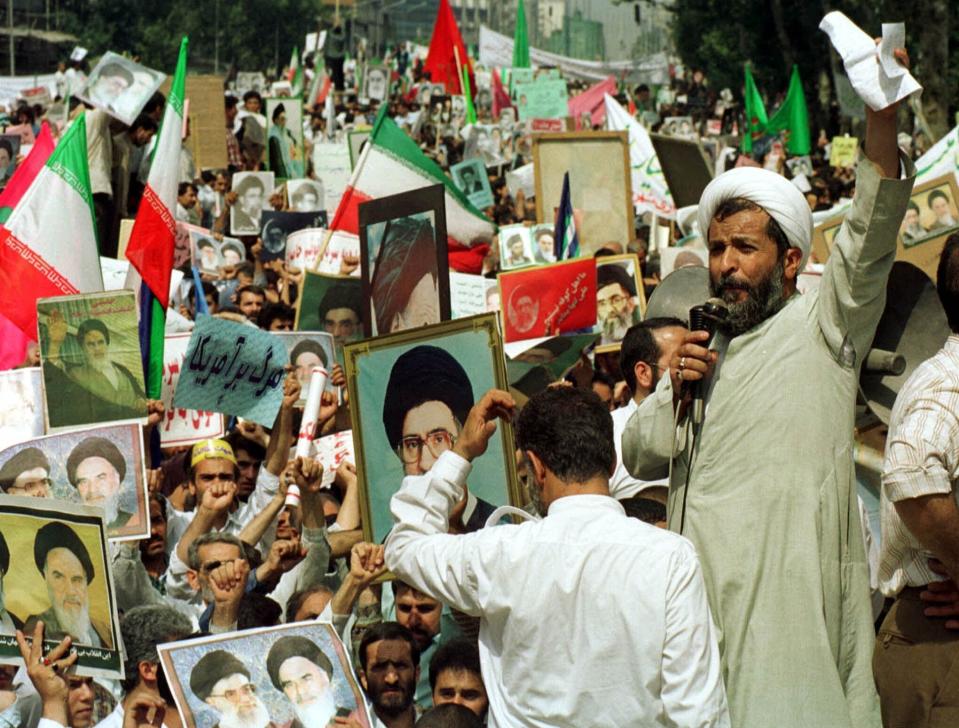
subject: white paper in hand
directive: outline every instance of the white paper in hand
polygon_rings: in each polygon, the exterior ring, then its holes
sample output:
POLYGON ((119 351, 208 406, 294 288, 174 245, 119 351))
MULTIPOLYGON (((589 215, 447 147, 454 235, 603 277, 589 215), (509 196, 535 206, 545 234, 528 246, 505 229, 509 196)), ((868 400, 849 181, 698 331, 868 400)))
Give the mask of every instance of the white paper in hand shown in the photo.
POLYGON ((842 58, 850 82, 862 100, 874 110, 878 111, 921 91, 922 87, 908 71, 897 63, 892 54, 895 47, 904 47, 904 24, 883 24, 883 41, 878 48, 873 40, 840 11, 832 11, 824 17, 819 27, 829 35, 832 44, 842 58))

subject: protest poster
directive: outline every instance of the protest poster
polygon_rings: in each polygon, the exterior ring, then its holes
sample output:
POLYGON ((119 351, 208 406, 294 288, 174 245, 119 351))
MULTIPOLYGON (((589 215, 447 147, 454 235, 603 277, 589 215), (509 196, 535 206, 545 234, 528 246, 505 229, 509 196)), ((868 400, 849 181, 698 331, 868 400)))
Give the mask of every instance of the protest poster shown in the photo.
POLYGON ((582 356, 594 350, 599 335, 594 333, 563 335, 516 342, 506 347, 507 358, 506 363, 511 392, 518 392, 528 398, 546 388, 550 383, 561 380, 577 363, 582 356))
POLYGON ((508 81, 512 97, 515 101, 517 97, 516 88, 519 84, 528 84, 533 82, 535 70, 532 68, 509 68, 508 81))
POLYGON ((559 206, 565 173, 569 171, 570 191, 573 208, 582 212, 582 225, 577 222, 579 240, 582 251, 590 254, 612 241, 626 249, 633 239, 634 227, 628 135, 624 132, 565 132, 561 134, 534 135, 532 149, 535 168, 537 221, 550 225, 555 222, 555 211, 559 206))
POLYGON ((159 71, 146 67, 118 54, 108 51, 101 58, 77 94, 80 99, 95 107, 102 109, 125 124, 132 125, 137 116, 151 97, 159 88, 167 76, 159 71))
POLYGON ((597 283, 596 258, 583 258, 538 267, 500 273, 498 277, 504 325, 504 339, 508 342, 558 334, 564 332, 593 327, 596 323, 596 287, 597 283))
MULTIPOLYGON (((190 231, 195 230, 207 232, 204 228, 180 221, 176 221, 176 225, 174 243, 174 254, 173 269, 179 269, 188 264, 192 264, 193 258, 190 231)), ((119 256, 125 259, 125 250, 132 228, 133 220, 130 220, 126 232, 126 240, 122 240, 124 254, 119 256)), ((124 233, 122 225, 128 221, 124 220, 121 223, 121 238, 124 233)))
MULTIPOLYGON (((650 139, 673 201, 677 209, 698 204, 703 191, 712 179, 713 171, 700 144, 696 141, 659 134, 650 134, 650 139)), ((747 159, 747 155, 741 155, 739 159, 747 159)))
POLYGON ((267 210, 262 213, 261 220, 262 227, 260 236, 262 241, 262 249, 260 253, 261 263, 273 260, 283 260, 287 259, 288 241, 289 235, 300 230, 326 227, 326 215, 325 211, 313 212, 298 212, 267 210))
MULTIPOLYGON (((329 333, 319 330, 312 331, 284 332, 273 332, 273 335, 282 341, 287 352, 287 359, 292 367, 301 385, 301 398, 296 405, 302 408, 308 391, 313 368, 319 366, 326 370, 329 374, 336 363, 333 336, 329 333)), ((334 387, 328 375, 325 389, 330 392, 334 391, 334 387)))
POLYGON ((147 489, 141 425, 128 423, 101 427, 75 429, 24 441, 0 451, 0 490, 7 494, 55 499, 103 509, 108 538, 117 541, 142 539, 149 537, 149 521, 147 515, 147 489))
POLYGON ((351 169, 355 168, 364 144, 371 134, 371 128, 364 128, 360 129, 354 129, 347 132, 347 137, 350 157, 351 169))
POLYGON ((445 187, 440 184, 371 200, 359 205, 360 250, 361 254, 360 276, 363 283, 364 328, 373 336, 436 323, 450 319, 449 278, 445 198, 445 187))
POLYGON ((260 230, 260 219, 263 211, 270 209, 270 199, 274 190, 275 181, 274 172, 238 172, 233 177, 232 186, 237 195, 237 200, 230 210, 230 219, 231 233, 235 235, 258 235, 260 230))
POLYGON ((302 97, 289 97, 285 98, 264 98, 267 122, 267 165, 277 179, 292 179, 304 177, 305 171, 303 136, 302 97))
POLYGON ((337 432, 312 441, 312 457, 324 467, 320 485, 325 488, 330 488, 334 481, 337 470, 342 463, 346 462, 355 466, 355 459, 352 430, 337 432))
POLYGON ((23 89, 20 93, 23 100, 30 106, 39 105, 46 109, 52 104, 52 99, 49 88, 45 86, 37 86, 31 88, 23 89))
POLYGON ((255 327, 209 316, 199 316, 193 330, 173 398, 173 406, 238 416, 271 428, 281 405, 283 394, 284 370, 288 360, 286 348, 279 338, 255 327))
POLYGON ((261 72, 255 72, 241 71, 237 73, 234 85, 235 89, 240 96, 249 91, 255 91, 262 94, 267 86, 266 76, 261 72))
POLYGON ((363 90, 360 95, 366 97, 371 102, 375 101, 380 102, 384 101, 389 95, 391 70, 387 66, 381 65, 367 65, 363 77, 363 90))
POLYGON ((502 155, 503 137, 504 131, 499 125, 483 124, 473 124, 469 129, 464 150, 464 159, 480 158, 485 166, 492 166, 503 164, 507 161, 502 155))
POLYGON ((707 251, 701 248, 691 247, 671 246, 660 249, 660 279, 664 279, 676 269, 691 266, 700 266, 708 269, 708 256, 707 251))
POLYGON ((352 172, 349 148, 345 142, 324 142, 313 144, 313 157, 314 175, 322 184, 325 195, 324 202, 322 209, 329 211, 337 209, 341 198, 349 183, 352 172))
POLYGON ((542 119, 561 119, 567 116, 569 101, 567 86, 564 80, 541 79, 531 83, 519 83, 514 86, 518 115, 520 122, 535 118, 542 119))
POLYGON ((218 170, 227 168, 227 153, 224 126, 223 96, 224 80, 222 76, 213 74, 199 74, 189 73, 186 78, 185 96, 189 103, 187 118, 188 118, 190 135, 183 142, 191 149, 197 170, 218 170))
POLYGON ((674 116, 672 117, 665 117, 659 131, 660 134, 698 141, 699 137, 692 116, 684 116, 678 117, 674 116))
POLYGON ((494 204, 494 200, 485 166, 481 159, 472 158, 454 165, 449 169, 455 184, 467 197, 472 205, 479 209, 485 208, 494 204))
MULTIPOLYGON (((319 260, 315 268, 319 272, 329 274, 340 274, 344 269, 344 261, 348 259, 354 261, 360 261, 360 241, 359 236, 340 231, 332 231, 328 235, 321 248, 319 260)), ((351 266, 353 271, 349 274, 359 278, 360 274, 359 266, 351 266)))
POLYGON ((354 676, 347 650, 330 623, 309 621, 207 636, 159 645, 158 653, 184 728, 214 728, 232 721, 239 725, 286 726, 332 726, 334 716, 349 718, 351 725, 367 728, 371 725, 362 692, 354 676), (226 696, 234 692, 248 696, 241 702, 226 696))
POLYGON ((182 408, 174 406, 173 399, 180 376, 191 336, 190 333, 166 334, 164 341, 164 362, 161 397, 165 409, 163 419, 158 426, 161 445, 165 447, 177 447, 190 445, 204 439, 220 437, 225 431, 225 419, 221 413, 182 408))
POLYGON ((316 212, 325 211, 324 205, 325 197, 322 183, 318 180, 307 179, 287 180, 286 187, 289 205, 296 212, 316 212))
POLYGON ((22 441, 43 435, 44 431, 44 413, 41 368, 36 367, 9 370, 0 372, 0 402, 4 403, 0 410, 0 448, 5 448, 22 441))
POLYGON ((597 266, 597 321, 595 331, 601 335, 597 351, 618 351, 628 329, 632 326, 642 321, 645 314, 646 298, 639 261, 635 253, 625 255, 605 256, 596 260, 597 266))
POLYGON ((287 235, 286 240, 286 246, 285 261, 288 266, 301 271, 308 271, 316 267, 322 253, 324 244, 329 232, 323 227, 298 230, 287 235))
POLYGON ((535 180, 534 167, 533 163, 529 163, 511 171, 506 171, 506 184, 510 194, 514 199, 521 190, 527 200, 535 197, 535 180))
POLYGON ((532 240, 531 229, 521 223, 500 227, 498 231, 500 259, 500 266, 503 271, 535 265, 532 240))
POLYGON ((330 275, 308 271, 304 275, 301 294, 297 302, 297 314, 295 325, 296 331, 324 331, 332 335, 338 354, 346 343, 365 338, 362 320, 362 281, 358 278, 350 276, 330 275))
POLYGON ((124 420, 146 418, 147 407, 138 334, 135 296, 131 290, 39 299, 37 303, 40 350, 43 372, 47 429, 124 420))
MULTIPOLYGON (((505 389, 507 385, 502 340, 495 314, 486 314, 390 334, 347 345, 345 357, 364 539, 374 543, 382 543, 393 524, 388 503, 405 476, 425 474, 443 451, 450 449, 470 408, 491 388, 505 389)), ((485 455, 474 462, 468 485, 470 495, 463 518, 468 530, 480 529, 498 505, 521 503, 516 475, 511 423, 501 421, 485 455)))
POLYGON ((499 288, 495 278, 487 278, 483 276, 450 271, 451 318, 457 319, 488 312, 495 312, 499 310, 499 288))
POLYGON ((858 138, 846 135, 842 136, 833 137, 830 146, 829 160, 830 166, 837 167, 854 167, 856 160, 856 156, 858 148, 858 138))
MULTIPOLYGON (((0 607, 0 616, 7 615, 15 627, 23 630, 29 643, 38 620, 44 623, 43 654, 49 653, 68 634, 78 657, 74 669, 76 674, 120 680, 125 676, 110 558, 102 510, 60 501, 14 496, 0 496, 0 537, 9 553, 10 563, 19 567, 7 570, 3 580, 4 599, 0 607), (65 576, 77 588, 66 590, 57 582, 65 576)), ((11 631, 0 625, 0 663, 24 666, 17 642, 11 631)))

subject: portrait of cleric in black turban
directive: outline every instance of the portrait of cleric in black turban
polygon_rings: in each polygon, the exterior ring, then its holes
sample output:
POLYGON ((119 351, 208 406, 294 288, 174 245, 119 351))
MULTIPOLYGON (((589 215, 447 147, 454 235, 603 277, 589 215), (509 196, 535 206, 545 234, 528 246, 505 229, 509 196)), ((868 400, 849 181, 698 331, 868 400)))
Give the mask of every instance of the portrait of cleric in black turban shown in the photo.
MULTIPOLYGON (((494 315, 486 314, 478 317, 460 319, 425 330, 383 337, 355 346, 348 345, 346 355, 357 458, 362 461, 361 496, 365 504, 364 522, 368 539, 381 542, 392 525, 388 500, 398 489, 404 477, 425 475, 456 442, 471 407, 490 388, 505 385, 505 369, 494 315)), ((496 508, 509 502, 513 480, 511 448, 501 437, 493 437, 487 454, 491 461, 475 460, 468 482, 468 494, 463 520, 467 530, 480 529, 496 508)))
POLYGON ((360 205, 361 254, 361 275, 364 287, 364 324, 371 337, 437 323, 450 319, 449 283, 443 186, 437 186, 371 201, 360 205))

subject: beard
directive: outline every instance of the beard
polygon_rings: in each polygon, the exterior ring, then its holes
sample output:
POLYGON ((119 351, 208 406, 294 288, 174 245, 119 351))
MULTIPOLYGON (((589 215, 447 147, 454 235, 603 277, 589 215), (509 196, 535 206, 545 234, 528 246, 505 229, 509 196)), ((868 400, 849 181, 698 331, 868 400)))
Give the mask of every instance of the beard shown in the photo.
POLYGON ((548 510, 542 500, 541 489, 536 479, 531 463, 527 461, 527 476, 526 487, 530 503, 536 514, 542 518, 546 516, 548 510))
POLYGON ((413 685, 401 685, 389 692, 380 692, 373 697, 373 701, 376 712, 388 716, 398 716, 408 709, 411 705, 413 701, 413 685))
POLYGON ((296 716, 302 725, 308 728, 312 726, 326 726, 336 713, 336 709, 335 699, 332 690, 324 690, 323 695, 306 706, 302 706, 293 705, 293 709, 296 716))
POLYGON ((62 631, 69 635, 77 642, 81 644, 94 644, 92 626, 89 615, 89 605, 86 603, 81 606, 64 607, 55 599, 53 594, 49 594, 53 610, 62 631))
POLYGON ((93 506, 102 507, 104 510, 104 522, 108 525, 114 522, 117 518, 119 514, 119 507, 120 493, 117 491, 100 499, 88 501, 88 504, 93 506))
POLYGON ((727 303, 727 316, 718 325, 719 330, 731 338, 745 333, 779 311, 785 303, 784 292, 784 258, 780 257, 776 265, 769 275, 754 286, 741 279, 730 275, 721 277, 717 283, 711 283, 712 295, 720 298, 727 303), (734 301, 734 291, 743 290, 747 292, 746 300, 734 301))
POLYGON ((271 723, 269 714, 266 708, 259 698, 255 698, 255 703, 253 707, 240 709, 232 706, 230 713, 222 713, 219 723, 220 728, 263 728, 271 723))
POLYGON ((632 324, 632 316, 630 312, 613 312, 607 318, 603 320, 603 336, 606 341, 621 341, 632 324))

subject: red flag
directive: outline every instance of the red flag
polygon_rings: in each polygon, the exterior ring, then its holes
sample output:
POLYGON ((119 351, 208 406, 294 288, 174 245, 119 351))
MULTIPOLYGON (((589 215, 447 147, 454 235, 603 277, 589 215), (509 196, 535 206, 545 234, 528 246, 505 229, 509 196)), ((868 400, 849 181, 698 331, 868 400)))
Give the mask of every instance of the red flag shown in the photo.
POLYGON ((25 159, 17 168, 0 196, 0 221, 5 220, 47 161, 53 151, 55 144, 48 122, 43 122, 41 130, 30 152, 25 159))
POLYGON ((574 119, 576 129, 581 129, 581 116, 586 113, 590 114, 592 125, 601 125, 605 119, 605 105, 604 98, 606 93, 614 97, 617 91, 617 87, 615 77, 611 75, 605 79, 595 84, 581 93, 569 99, 568 103, 569 115, 574 119))
POLYGON ((511 99, 502 84, 498 70, 494 68, 492 72, 492 113, 494 119, 498 119, 500 115, 501 110, 512 106, 511 99))
POLYGON ((431 39, 427 58, 424 67, 424 72, 429 73, 432 82, 445 84, 447 94, 452 95, 464 94, 454 48, 458 53, 460 67, 466 67, 469 71, 471 88, 475 88, 475 81, 464 44, 452 9, 448 0, 441 0, 431 39))

